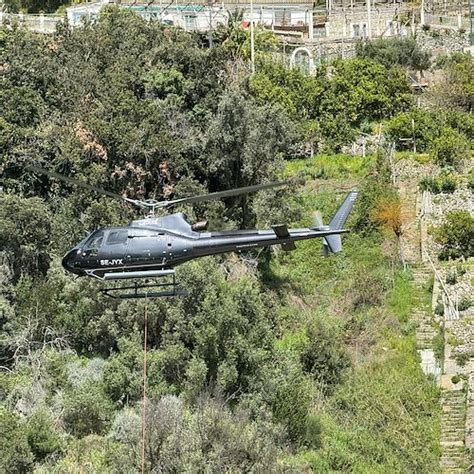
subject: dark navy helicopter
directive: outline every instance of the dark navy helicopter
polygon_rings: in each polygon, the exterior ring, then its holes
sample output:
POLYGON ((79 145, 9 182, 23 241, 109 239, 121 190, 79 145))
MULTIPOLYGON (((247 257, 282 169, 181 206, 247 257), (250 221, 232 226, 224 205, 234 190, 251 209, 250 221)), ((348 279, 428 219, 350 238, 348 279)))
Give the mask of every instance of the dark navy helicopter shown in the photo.
POLYGON ((289 184, 284 182, 262 184, 203 195, 164 201, 149 200, 143 201, 126 198, 72 179, 59 174, 35 167, 30 169, 114 198, 121 199, 148 210, 148 215, 144 219, 132 221, 128 225, 120 227, 101 228, 94 231, 65 255, 62 261, 63 267, 68 271, 80 276, 87 276, 104 281, 131 279, 135 285, 100 289, 103 293, 109 296, 121 298, 136 298, 166 296, 173 296, 183 294, 176 286, 174 266, 198 257, 276 245, 281 245, 284 250, 289 251, 296 249, 295 241, 322 237, 325 255, 342 251, 341 234, 348 232, 343 227, 358 195, 356 191, 350 192, 328 225, 323 225, 320 215, 316 216, 314 226, 307 228, 290 229, 284 224, 273 225, 270 230, 235 230, 220 232, 207 232, 207 221, 201 221, 193 224, 189 223, 183 213, 176 213, 164 216, 155 216, 156 209, 168 209, 180 204, 207 201, 269 189, 281 187, 289 184), (136 280, 153 279, 172 276, 172 282, 158 284, 140 283, 136 280), (148 292, 148 288, 164 287, 166 291, 156 292, 148 292), (134 290, 125 295, 122 290, 134 290), (138 292, 144 288, 146 292, 138 292))

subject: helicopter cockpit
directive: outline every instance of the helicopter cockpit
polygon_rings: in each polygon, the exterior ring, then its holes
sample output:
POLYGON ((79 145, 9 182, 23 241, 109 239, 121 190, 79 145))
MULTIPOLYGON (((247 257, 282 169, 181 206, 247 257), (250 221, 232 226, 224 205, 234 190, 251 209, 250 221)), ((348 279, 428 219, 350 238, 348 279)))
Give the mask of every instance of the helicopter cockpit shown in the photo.
POLYGON ((101 247, 103 243, 104 237, 104 230, 97 230, 90 236, 84 244, 82 248, 82 256, 97 256, 101 247))

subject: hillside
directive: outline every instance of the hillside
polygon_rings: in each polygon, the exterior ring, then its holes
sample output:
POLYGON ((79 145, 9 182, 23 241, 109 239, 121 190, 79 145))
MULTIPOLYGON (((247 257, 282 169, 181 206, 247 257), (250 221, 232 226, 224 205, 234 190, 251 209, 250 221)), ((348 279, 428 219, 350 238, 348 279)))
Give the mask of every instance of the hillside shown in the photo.
MULTIPOLYGON (((64 24, 55 35, 44 36, 13 28, 0 31, 2 86, 0 93, 0 313, 1 317, 0 426, 4 441, 0 449, 0 472, 141 472, 144 319, 147 314, 147 376, 145 472, 438 472, 466 464, 464 442, 446 440, 446 390, 455 389, 454 402, 469 376, 470 332, 444 325, 445 317, 435 313, 440 282, 433 284, 422 241, 446 281, 454 268, 467 267, 472 254, 472 212, 463 208, 472 198, 472 57, 458 54, 431 62, 445 86, 425 94, 427 105, 420 109, 405 77, 415 58, 395 57, 390 43, 360 50, 357 58, 321 64, 313 77, 272 60, 272 37, 257 36, 257 74, 250 75, 245 48, 248 34, 237 25, 221 30, 211 51, 201 37, 142 20, 124 11, 108 8, 98 21, 73 29, 64 24), (90 231, 102 226, 120 225, 140 215, 130 206, 34 172, 30 166, 39 166, 129 198, 175 198, 283 179, 291 182, 287 189, 175 208, 194 222, 206 216, 212 230, 264 227, 284 222, 294 227, 311 225, 314 211, 320 210, 326 223, 350 189, 361 191, 339 254, 323 258, 321 241, 303 241, 290 253, 277 248, 197 259, 177 267, 177 279, 188 294, 184 297, 122 301, 105 298, 100 292, 101 283, 85 277, 75 278, 61 267, 61 257, 90 231), (445 364, 446 375, 425 369, 423 349, 436 361, 464 360, 465 373, 445 364), (436 211, 428 221, 420 219, 420 191, 431 192, 436 211), (364 141, 364 156, 347 155, 364 141), (447 445, 457 453, 447 460, 447 445)), ((451 286, 461 285, 463 297, 470 289, 465 271, 451 286)))

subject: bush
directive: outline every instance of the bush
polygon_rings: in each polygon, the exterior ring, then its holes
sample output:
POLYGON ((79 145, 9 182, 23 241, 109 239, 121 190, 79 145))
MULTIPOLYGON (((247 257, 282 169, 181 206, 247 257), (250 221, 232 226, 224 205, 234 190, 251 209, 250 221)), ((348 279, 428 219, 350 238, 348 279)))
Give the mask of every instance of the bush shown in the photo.
POLYGON ((440 136, 434 140, 430 147, 430 152, 435 162, 441 166, 452 166, 456 167, 460 165, 464 159, 468 157, 470 152, 469 143, 465 135, 450 128, 444 128, 444 129, 440 136))
POLYGON ((420 189, 423 191, 428 191, 436 194, 439 193, 439 185, 438 181, 435 177, 431 176, 427 176, 423 177, 419 184, 420 189))
POLYGON ((474 169, 471 169, 469 173, 468 179, 468 183, 467 184, 469 189, 473 192, 474 192, 474 169))
POLYGON ((420 109, 413 109, 407 112, 402 112, 396 115, 385 124, 385 132, 390 141, 395 141, 398 150, 413 150, 413 139, 416 143, 416 148, 418 152, 424 152, 428 150, 431 143, 440 133, 441 125, 439 118, 431 112, 420 109))
POLYGON ((435 314, 439 316, 443 316, 444 314, 444 304, 440 301, 438 301, 436 305, 434 310, 435 314))
POLYGON ((321 438, 322 426, 319 417, 313 415, 309 415, 306 421, 306 428, 304 437, 304 441, 305 446, 315 449, 319 448, 321 444, 321 438))
POLYGON ((447 284, 453 285, 456 284, 457 280, 457 275, 456 270, 453 270, 448 273, 445 280, 447 284))
POLYGON ((453 193, 457 187, 457 183, 455 177, 451 174, 444 174, 439 177, 440 188, 441 192, 448 193, 453 193))
POLYGON ((459 366, 464 367, 466 363, 470 360, 470 358, 474 356, 474 353, 470 352, 472 351, 469 351, 465 352, 460 352, 456 353, 455 358, 455 359, 459 366))
POLYGON ((456 268, 456 272, 458 276, 462 276, 466 274, 467 272, 466 268, 464 266, 460 265, 459 264, 456 268))
POLYGON ((368 42, 359 42, 356 46, 356 53, 357 57, 373 59, 388 68, 398 65, 414 69, 420 71, 428 69, 430 65, 430 53, 421 50, 414 38, 393 38, 387 39, 383 38, 368 42))
POLYGON ((17 473, 30 472, 33 464, 33 457, 28 444, 25 431, 18 417, 4 409, 0 407, 0 431, 1 435, 0 452, 0 472, 11 473, 17 473))
POLYGON ((61 451, 62 441, 60 435, 55 429, 54 422, 50 414, 46 411, 40 409, 34 412, 27 421, 26 430, 28 442, 36 460, 41 462, 46 456, 61 451))
POLYGON ((297 374, 294 374, 289 377, 281 378, 274 386, 273 400, 271 402, 271 406, 274 416, 275 421, 282 424, 286 427, 289 438, 293 441, 299 444, 304 442, 309 428, 307 424, 313 393, 313 387, 307 378, 297 374))
POLYGON ((326 392, 331 391, 334 386, 339 383, 342 377, 344 370, 350 366, 350 360, 339 339, 333 328, 330 328, 317 319, 307 330, 307 343, 300 356, 301 362, 305 371, 313 376, 317 381, 321 383, 326 392))
POLYGON ((439 256, 440 259, 458 258, 461 257, 468 258, 474 256, 474 219, 467 210, 451 211, 446 216, 445 220, 442 225, 435 229, 434 236, 436 241, 444 246, 439 256))
POLYGON ((460 311, 464 311, 468 309, 472 306, 472 302, 470 298, 464 296, 464 297, 461 298, 458 304, 458 310, 460 311))
POLYGON ((77 437, 82 437, 91 434, 102 434, 108 426, 113 410, 113 406, 109 399, 105 396, 101 385, 97 382, 91 383, 89 382, 77 389, 68 393, 65 400, 64 412, 63 419, 67 429, 77 437))

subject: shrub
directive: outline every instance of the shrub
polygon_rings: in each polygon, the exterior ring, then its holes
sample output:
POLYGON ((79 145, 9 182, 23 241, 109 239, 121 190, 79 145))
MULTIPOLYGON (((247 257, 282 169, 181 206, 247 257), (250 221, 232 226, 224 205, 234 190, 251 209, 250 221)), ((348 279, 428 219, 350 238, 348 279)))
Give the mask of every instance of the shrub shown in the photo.
POLYGON ((464 311, 468 309, 472 306, 472 302, 470 298, 464 296, 464 297, 461 298, 458 304, 458 310, 460 311, 464 311))
POLYGON ((379 62, 388 68, 398 65, 411 68, 420 71, 428 69, 430 65, 430 53, 420 49, 415 39, 411 38, 390 38, 388 39, 382 38, 369 42, 359 42, 356 46, 356 51, 357 57, 368 58, 379 62))
POLYGON ((103 433, 108 426, 113 411, 113 407, 111 402, 104 394, 101 384, 96 382, 92 383, 88 382, 77 389, 68 393, 65 400, 64 413, 63 418, 67 429, 77 437, 82 437, 94 433, 99 434, 103 433))
POLYGON ((33 456, 30 450, 24 428, 17 416, 0 407, 0 431, 1 435, 0 452, 0 472, 16 473, 31 472, 33 461, 33 456))
POLYGON ((40 409, 34 412, 29 418, 26 426, 26 430, 28 442, 36 460, 42 461, 47 456, 61 450, 62 442, 61 438, 54 425, 54 421, 48 412, 40 409))
POLYGON ((469 189, 473 192, 474 192, 474 169, 471 169, 469 173, 468 182, 467 184, 469 189))
POLYGON ((440 136, 434 140, 430 147, 430 152, 435 162, 441 166, 459 166, 464 159, 468 157, 469 153, 469 143, 464 134, 461 133, 450 128, 444 128, 444 129, 440 136))
POLYGON ((466 274, 467 271, 465 267, 461 265, 458 265, 456 268, 456 272, 458 276, 462 276, 466 274))
POLYGON ((275 421, 283 424, 286 428, 290 439, 296 443, 300 443, 304 442, 307 432, 308 415, 313 394, 313 388, 308 379, 297 374, 291 376, 282 378, 275 384, 274 389, 273 398, 271 402, 271 406, 275 421))
POLYGON ((321 436, 322 428, 320 418, 314 415, 309 415, 306 421, 306 428, 304 438, 304 444, 308 447, 315 449, 319 448, 321 444, 321 436))
POLYGON ((397 149, 404 150, 409 150, 413 149, 413 138, 416 143, 416 148, 418 152, 423 152, 428 150, 431 142, 439 135, 441 126, 439 119, 436 115, 427 111, 419 109, 414 109, 407 112, 402 112, 396 115, 385 124, 385 132, 388 138, 396 143, 397 149))
POLYGON ((434 236, 436 241, 444 246, 439 255, 440 259, 458 258, 461 257, 468 258, 474 256, 474 219, 467 210, 451 211, 446 216, 445 220, 442 225, 435 229, 434 236))
POLYGON ((457 184, 455 178, 451 175, 447 175, 441 178, 441 180, 440 187, 442 192, 447 193, 452 193, 455 191, 457 184))
POLYGON ((442 361, 444 358, 445 336, 444 331, 441 326, 438 332, 434 337, 432 341, 433 350, 436 358, 438 361, 442 361))
POLYGON ((420 181, 419 185, 421 190, 425 190, 437 194, 441 192, 447 193, 451 193, 455 191, 457 184, 455 177, 450 173, 442 173, 436 177, 429 176, 425 177, 420 181))
POLYGON ((343 374, 344 370, 350 366, 350 361, 346 352, 338 341, 338 337, 334 330, 323 324, 320 320, 316 320, 307 330, 307 338, 308 342, 300 355, 302 365, 305 371, 310 374, 321 383, 326 391, 330 391, 335 385, 339 383, 343 374))
POLYGON ((460 383, 461 379, 459 375, 453 375, 455 376, 451 377, 451 382, 454 384, 460 383))
POLYGON ((443 316, 444 314, 444 304, 440 301, 438 301, 436 305, 434 310, 435 314, 439 316, 443 316))
POLYGON ((456 270, 453 270, 448 273, 446 277, 446 283, 452 285, 456 284, 457 280, 457 275, 456 270))
POLYGON ((436 194, 439 193, 439 186, 438 181, 435 177, 431 176, 425 176, 427 177, 423 177, 419 184, 420 189, 423 191, 428 191, 436 194))
POLYGON ((394 233, 396 237, 400 237, 402 234, 402 229, 403 219, 401 203, 399 196, 395 194, 394 195, 380 199, 377 203, 376 209, 374 215, 374 220, 384 225, 386 228, 394 233))
POLYGON ((468 351, 466 352, 459 352, 455 355, 455 359, 459 366, 463 367, 469 360, 474 354, 468 351))

